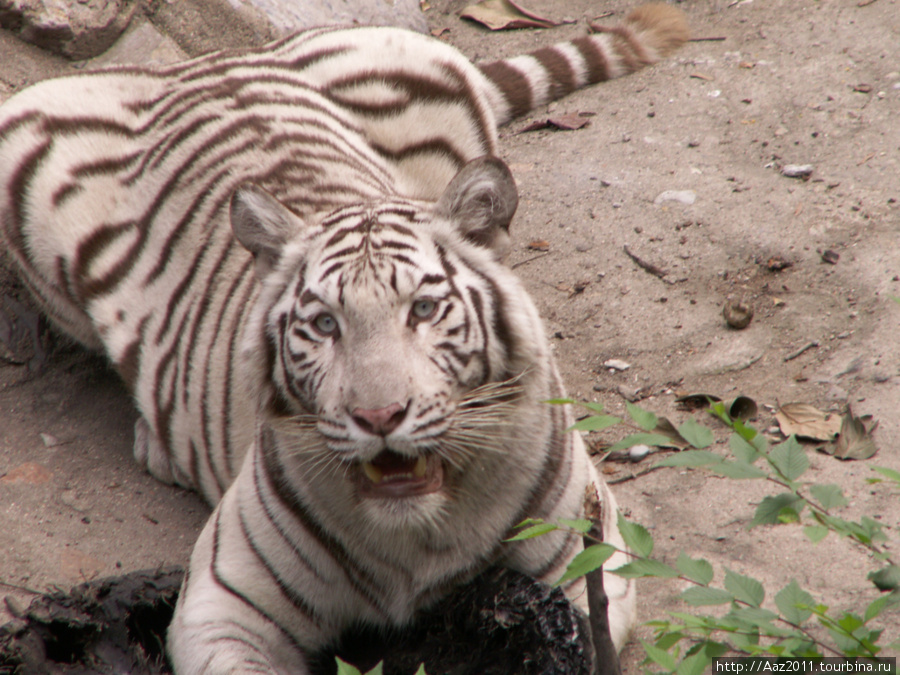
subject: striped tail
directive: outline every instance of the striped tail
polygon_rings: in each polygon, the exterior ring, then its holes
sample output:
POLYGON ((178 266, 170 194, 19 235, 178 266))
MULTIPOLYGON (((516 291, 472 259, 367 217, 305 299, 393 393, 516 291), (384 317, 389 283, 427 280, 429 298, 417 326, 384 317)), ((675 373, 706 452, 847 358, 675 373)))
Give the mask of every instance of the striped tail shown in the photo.
POLYGON ((537 50, 528 54, 479 66, 495 88, 490 97, 499 126, 540 106, 562 97, 577 89, 628 74, 658 61, 685 43, 689 37, 689 30, 682 11, 665 4, 660 3, 641 6, 628 15, 622 25, 610 28, 594 28, 597 33, 537 50))

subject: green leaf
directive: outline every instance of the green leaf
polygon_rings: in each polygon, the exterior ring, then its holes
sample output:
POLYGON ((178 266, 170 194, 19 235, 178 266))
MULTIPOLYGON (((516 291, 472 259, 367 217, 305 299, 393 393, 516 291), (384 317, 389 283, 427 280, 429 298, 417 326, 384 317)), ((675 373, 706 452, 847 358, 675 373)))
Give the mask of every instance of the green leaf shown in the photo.
POLYGON ((366 675, 383 675, 383 662, 379 662, 376 666, 366 673, 366 675))
POLYGON ((749 441, 744 438, 738 433, 733 433, 729 439, 729 447, 736 460, 751 464, 758 460, 761 454, 757 448, 749 441))
POLYGON ((751 529, 759 525, 768 524, 779 524, 783 522, 781 518, 784 514, 786 509, 795 513, 793 514, 799 514, 805 504, 802 498, 791 492, 786 492, 778 495, 765 497, 760 503, 749 526, 751 529))
POLYGON ((795 625, 799 626, 812 616, 812 612, 808 608, 815 605, 814 598, 800 587, 794 579, 774 596, 775 603, 785 620, 795 625))
POLYGON ((644 559, 638 559, 613 570, 608 570, 612 573, 625 578, 659 577, 660 578, 674 578, 679 576, 678 571, 662 562, 656 560, 644 559))
POLYGON ((538 537, 557 530, 558 529, 558 525, 551 523, 541 523, 526 528, 512 537, 504 540, 508 542, 524 540, 538 537))
POLYGON ((678 664, 677 675, 701 675, 705 672, 707 668, 712 662, 710 658, 703 652, 698 652, 687 657, 678 664))
POLYGON ((741 461, 724 461, 709 468, 712 472, 718 474, 734 479, 757 479, 766 478, 768 475, 765 471, 749 463, 741 461))
POLYGON ((593 524, 589 519, 559 519, 557 524, 583 534, 587 533, 591 528, 593 524))
POLYGON ((894 606, 900 602, 900 592, 896 591, 879 597, 867 606, 865 612, 864 619, 866 623, 877 617, 885 608, 894 606))
POLYGON ((654 466, 659 467, 698 467, 714 465, 722 463, 725 460, 720 456, 707 450, 686 450, 681 452, 674 454, 656 463, 654 466))
POLYGON ((702 449, 707 447, 713 443, 714 439, 712 431, 698 423, 692 416, 687 421, 682 424, 678 429, 679 434, 693 446, 698 449, 702 449))
POLYGON ((415 675, 427 675, 427 673, 425 669, 424 663, 422 663, 416 672, 415 675))
POLYGON ((576 555, 569 564, 564 574, 554 585, 559 586, 569 581, 583 576, 601 567, 617 550, 614 546, 604 543, 598 543, 590 546, 576 555))
POLYGON ((568 398, 559 398, 555 399, 551 399, 543 401, 543 403, 554 405, 564 405, 575 404, 576 402, 575 400, 568 398))
POLYGON ((812 525, 803 527, 804 533, 811 542, 815 544, 817 543, 826 537, 830 531, 828 527, 821 525, 812 525))
POLYGON ((795 436, 791 436, 787 440, 771 449, 768 456, 771 463, 782 476, 791 482, 803 475, 809 467, 809 461, 804 450, 795 436))
POLYGON ((336 657, 337 667, 337 675, 361 675, 360 670, 336 657))
POLYGON ((626 408, 629 415, 638 426, 645 431, 653 431, 657 424, 657 417, 654 413, 647 411, 632 403, 626 401, 626 408))
POLYGON ((599 403, 591 402, 587 401, 577 402, 579 406, 589 410, 596 414, 603 414, 605 411, 603 405, 599 403))
POLYGON ((667 651, 649 643, 642 639, 640 640, 649 659, 670 673, 676 669, 676 664, 675 657, 667 651))
POLYGON ((704 559, 693 559, 688 556, 682 551, 679 555, 676 566, 683 576, 695 582, 704 586, 708 585, 714 577, 714 573, 712 565, 704 559))
POLYGON ((765 592, 764 588, 760 582, 754 578, 736 573, 726 568, 724 584, 726 589, 733 593, 736 599, 744 602, 754 607, 759 607, 762 603, 765 597, 765 592))
POLYGON ((810 486, 810 492, 819 503, 822 508, 826 510, 833 508, 847 505, 848 503, 840 487, 834 484, 829 484, 823 485, 815 484, 810 486))
POLYGON ((693 606, 703 606, 727 604, 733 602, 735 598, 733 594, 723 589, 706 587, 691 587, 682 592, 681 597, 684 601, 693 606))
POLYGON ((870 466, 871 469, 883 475, 889 479, 899 484, 900 484, 900 472, 890 468, 877 466, 870 466))
POLYGON ((660 434, 646 433, 637 433, 626 437, 617 442, 610 447, 608 451, 616 451, 630 448, 635 445, 647 445, 657 447, 674 447, 671 439, 666 436, 660 434))
POLYGON ((617 511, 617 526, 622 537, 627 547, 637 556, 641 558, 646 558, 650 556, 652 552, 654 543, 652 537, 646 528, 639 524, 625 520, 621 513, 617 511))
POLYGON ((881 569, 870 573, 866 576, 880 591, 896 591, 900 586, 900 568, 896 565, 889 565, 881 569))
POLYGON ((577 421, 566 430, 569 431, 583 431, 588 432, 595 431, 599 431, 618 424, 622 422, 621 418, 607 415, 592 415, 577 421))

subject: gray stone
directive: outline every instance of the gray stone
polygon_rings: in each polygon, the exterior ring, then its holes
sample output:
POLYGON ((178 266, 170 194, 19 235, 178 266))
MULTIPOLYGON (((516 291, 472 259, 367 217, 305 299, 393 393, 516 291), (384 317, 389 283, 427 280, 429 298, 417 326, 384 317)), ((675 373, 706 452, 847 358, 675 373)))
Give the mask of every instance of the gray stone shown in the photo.
POLYGON ((134 0, 52 0, 0 0, 0 26, 14 33, 24 41, 74 60, 82 60, 97 56, 110 47, 127 27, 137 6, 134 0))
POLYGON ((325 25, 390 25, 403 27, 422 32, 427 31, 427 23, 420 9, 419 0, 305 0, 301 2, 294 0, 227 0, 236 9, 245 9, 248 5, 263 13, 278 32, 285 34, 304 28, 325 25))
POLYGON ((665 190, 654 199, 654 203, 658 205, 670 201, 674 201, 686 205, 692 205, 696 200, 696 193, 692 190, 665 190))

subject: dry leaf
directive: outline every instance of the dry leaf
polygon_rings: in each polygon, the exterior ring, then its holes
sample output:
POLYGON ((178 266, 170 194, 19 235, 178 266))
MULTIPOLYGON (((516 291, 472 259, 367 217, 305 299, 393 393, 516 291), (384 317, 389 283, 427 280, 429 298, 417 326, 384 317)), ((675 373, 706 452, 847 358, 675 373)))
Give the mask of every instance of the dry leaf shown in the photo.
POLYGON ((877 447, 871 435, 877 427, 877 423, 872 424, 871 428, 867 428, 866 419, 871 423, 871 417, 856 417, 852 415, 852 411, 848 406, 848 411, 843 417, 838 438, 833 445, 822 448, 823 451, 839 459, 867 459, 873 456, 877 451, 877 447))
POLYGON ((549 118, 547 119, 548 124, 560 130, 576 130, 585 126, 589 123, 589 119, 577 113, 563 115, 549 118))
POLYGON ((559 25, 558 23, 534 13, 517 4, 511 0, 483 0, 483 1, 465 8, 460 16, 478 22, 492 30, 499 30, 531 27, 536 28, 547 28, 559 25))
POLYGON ((795 435, 799 437, 815 440, 826 441, 833 440, 841 430, 841 420, 839 416, 834 414, 827 414, 808 403, 789 403, 780 407, 776 414, 776 418, 782 432, 786 436, 795 435))
POLYGON ((527 248, 532 250, 545 252, 549 250, 551 244, 546 240, 534 240, 527 245, 527 248))

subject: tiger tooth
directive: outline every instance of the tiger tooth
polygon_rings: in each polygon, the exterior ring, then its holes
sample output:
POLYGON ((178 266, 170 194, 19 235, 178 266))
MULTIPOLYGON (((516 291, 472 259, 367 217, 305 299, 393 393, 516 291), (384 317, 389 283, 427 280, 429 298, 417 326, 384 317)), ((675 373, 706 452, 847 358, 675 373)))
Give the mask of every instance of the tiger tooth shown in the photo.
POLYGON ((427 459, 423 456, 419 456, 417 459, 416 464, 414 468, 413 473, 417 478, 422 478, 425 476, 427 469, 427 459))
POLYGON ((377 484, 381 483, 383 479, 383 475, 381 471, 370 462, 364 462, 362 465, 364 473, 371 482, 377 484))

